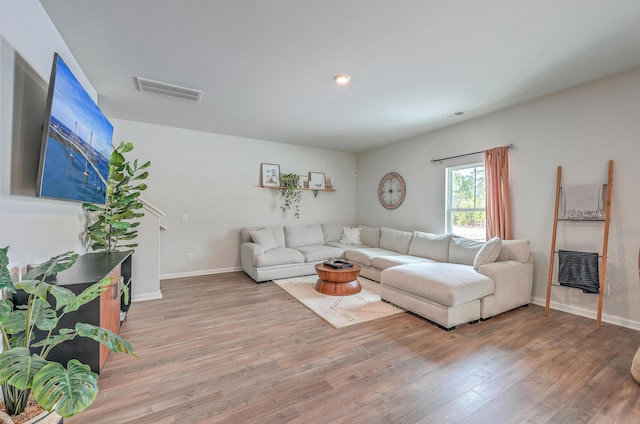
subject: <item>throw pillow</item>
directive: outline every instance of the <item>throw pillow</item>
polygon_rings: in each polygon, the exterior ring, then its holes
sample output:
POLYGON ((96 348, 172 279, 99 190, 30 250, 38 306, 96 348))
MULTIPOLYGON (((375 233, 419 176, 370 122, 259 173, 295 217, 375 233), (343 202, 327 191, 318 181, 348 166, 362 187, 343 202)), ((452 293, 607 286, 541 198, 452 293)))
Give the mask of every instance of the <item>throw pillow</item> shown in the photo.
POLYGON ((343 229, 343 234, 340 242, 345 244, 352 245, 361 245, 360 234, 360 228, 351 228, 345 226, 343 229))
POLYGON ((503 240, 502 247, 500 253, 496 261, 500 261, 515 260, 524 263, 528 261, 530 249, 530 241, 522 239, 518 239, 514 240, 503 240))
POLYGON ((260 230, 250 231, 250 234, 253 241, 263 247, 265 251, 275 248, 277 248, 277 244, 274 237, 273 233, 270 227, 265 227, 260 230))
POLYGON ((501 250, 502 245, 502 241, 499 237, 495 237, 484 243, 476 255, 473 265, 474 269, 477 271, 481 265, 495 262, 499 255, 501 250))

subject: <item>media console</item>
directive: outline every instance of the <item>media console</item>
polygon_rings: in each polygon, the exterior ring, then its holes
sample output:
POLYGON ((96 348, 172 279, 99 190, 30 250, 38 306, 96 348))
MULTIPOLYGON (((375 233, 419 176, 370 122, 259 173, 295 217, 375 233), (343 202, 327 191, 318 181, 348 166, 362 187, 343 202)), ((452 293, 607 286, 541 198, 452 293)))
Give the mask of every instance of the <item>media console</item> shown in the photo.
MULTIPOLYGON (((84 305, 74 312, 63 316, 59 324, 59 328, 73 328, 76 322, 82 322, 103 327, 117 334, 126 316, 129 305, 125 305, 121 297, 120 284, 126 284, 131 294, 132 252, 102 252, 98 253, 88 253, 78 257, 77 261, 71 268, 57 274, 56 285, 65 287, 77 295, 93 284, 108 276, 113 277, 112 284, 100 297, 84 305)), ((52 350, 47 359, 66 364, 71 359, 77 359, 91 367, 92 371, 100 373, 109 354, 110 350, 97 342, 87 338, 77 337, 59 345, 52 350)))

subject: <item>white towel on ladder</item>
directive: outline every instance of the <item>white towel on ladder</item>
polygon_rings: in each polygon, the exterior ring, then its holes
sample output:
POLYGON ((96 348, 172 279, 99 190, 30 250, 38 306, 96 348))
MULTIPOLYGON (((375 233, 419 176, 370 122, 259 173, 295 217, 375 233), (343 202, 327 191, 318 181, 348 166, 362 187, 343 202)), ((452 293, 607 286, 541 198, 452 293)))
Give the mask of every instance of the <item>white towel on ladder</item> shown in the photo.
POLYGON ((603 196, 603 184, 588 184, 586 185, 574 185, 562 187, 562 199, 560 217, 567 219, 581 219, 585 220, 592 219, 605 219, 603 196))

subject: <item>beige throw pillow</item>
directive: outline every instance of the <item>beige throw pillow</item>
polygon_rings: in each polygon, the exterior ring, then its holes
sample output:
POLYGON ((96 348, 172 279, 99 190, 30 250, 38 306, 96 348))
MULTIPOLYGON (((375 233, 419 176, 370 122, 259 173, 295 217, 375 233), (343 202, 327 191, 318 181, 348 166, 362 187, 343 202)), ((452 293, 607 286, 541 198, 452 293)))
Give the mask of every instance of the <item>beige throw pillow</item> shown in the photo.
POLYGON ((260 230, 250 231, 250 234, 253 241, 263 247, 265 251, 275 248, 277 248, 277 244, 274 237, 273 233, 270 227, 266 227, 260 230))
POLYGON ((476 255, 473 265, 474 269, 477 271, 481 265, 495 262, 499 255, 501 250, 502 244, 502 240, 498 237, 494 237, 486 242, 480 249, 476 255))
POLYGON ((530 241, 522 239, 518 239, 514 240, 503 240, 501 250, 499 255, 496 261, 501 261, 514 260, 525 263, 528 261, 530 250, 530 241))
POLYGON ((343 229, 343 233, 340 242, 345 244, 352 245, 361 245, 360 234, 360 228, 351 228, 345 226, 343 229))

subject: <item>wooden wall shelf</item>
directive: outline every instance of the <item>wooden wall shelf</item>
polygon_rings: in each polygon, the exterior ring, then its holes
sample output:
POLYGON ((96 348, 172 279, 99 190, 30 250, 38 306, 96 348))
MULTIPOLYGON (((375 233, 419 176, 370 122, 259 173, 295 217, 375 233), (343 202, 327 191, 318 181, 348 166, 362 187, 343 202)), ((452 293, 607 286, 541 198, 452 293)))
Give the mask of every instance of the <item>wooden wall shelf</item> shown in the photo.
MULTIPOLYGON (((314 197, 317 197, 318 192, 334 192, 338 190, 332 189, 324 189, 304 188, 299 188, 299 190, 306 191, 313 191, 314 193, 314 197)), ((282 187, 278 186, 280 187, 263 187, 261 188, 272 189, 276 189, 281 191, 284 196, 285 188, 286 187, 282 187)))

